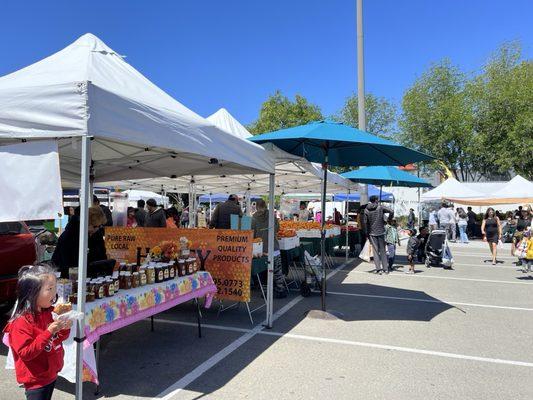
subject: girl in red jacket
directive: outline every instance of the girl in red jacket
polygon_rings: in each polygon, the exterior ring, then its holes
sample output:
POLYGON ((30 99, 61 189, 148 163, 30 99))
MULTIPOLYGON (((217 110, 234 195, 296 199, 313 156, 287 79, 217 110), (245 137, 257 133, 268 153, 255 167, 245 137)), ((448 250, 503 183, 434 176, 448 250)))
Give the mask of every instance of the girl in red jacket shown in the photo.
POLYGON ((56 278, 53 271, 50 267, 42 265, 22 267, 19 272, 19 278, 17 288, 18 297, 14 312, 5 330, 9 335, 9 344, 13 354, 17 381, 24 386, 27 400, 50 400, 59 371, 62 369, 64 353, 62 342, 68 338, 72 322, 67 320, 53 321, 52 315, 53 305, 56 300, 56 278))

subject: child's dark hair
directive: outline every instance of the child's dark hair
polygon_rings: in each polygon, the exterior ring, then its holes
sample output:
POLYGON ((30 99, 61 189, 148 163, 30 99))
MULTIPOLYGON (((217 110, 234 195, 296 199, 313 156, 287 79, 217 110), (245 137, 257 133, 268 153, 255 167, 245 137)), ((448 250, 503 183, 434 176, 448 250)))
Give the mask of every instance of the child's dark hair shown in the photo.
POLYGON ((13 320, 27 313, 34 315, 38 312, 37 301, 38 296, 42 287, 44 276, 50 275, 54 275, 54 269, 47 265, 43 264, 39 264, 37 265, 21 267, 18 274, 17 291, 17 303, 16 303, 10 320, 13 320))
POLYGON ((411 229, 410 231, 410 235, 413 236, 415 236, 417 234, 417 230, 415 229, 411 229))

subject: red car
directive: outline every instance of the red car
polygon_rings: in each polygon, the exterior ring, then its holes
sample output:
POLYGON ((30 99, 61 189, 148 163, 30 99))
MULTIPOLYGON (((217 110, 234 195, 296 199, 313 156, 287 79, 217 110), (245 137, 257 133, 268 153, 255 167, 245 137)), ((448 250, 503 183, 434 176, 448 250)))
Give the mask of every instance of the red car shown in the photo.
POLYGON ((26 265, 30 265, 34 263, 36 259, 36 247, 34 235, 30 231, 24 222, 0 222, 0 305, 6 306, 12 304, 16 299, 16 292, 17 274, 20 267, 26 265))

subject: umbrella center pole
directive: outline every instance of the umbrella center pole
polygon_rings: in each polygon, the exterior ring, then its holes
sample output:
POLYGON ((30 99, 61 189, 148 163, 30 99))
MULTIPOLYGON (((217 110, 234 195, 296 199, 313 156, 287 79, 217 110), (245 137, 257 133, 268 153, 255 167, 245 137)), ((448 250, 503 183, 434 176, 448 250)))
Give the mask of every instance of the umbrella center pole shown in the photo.
POLYGON ((326 209, 326 197, 327 185, 328 161, 328 152, 327 147, 325 151, 325 156, 323 166, 323 185, 322 189, 321 210, 321 265, 323 273, 321 285, 321 305, 322 311, 326 311, 326 302, 325 298, 326 292, 326 279, 325 256, 325 241, 326 209))

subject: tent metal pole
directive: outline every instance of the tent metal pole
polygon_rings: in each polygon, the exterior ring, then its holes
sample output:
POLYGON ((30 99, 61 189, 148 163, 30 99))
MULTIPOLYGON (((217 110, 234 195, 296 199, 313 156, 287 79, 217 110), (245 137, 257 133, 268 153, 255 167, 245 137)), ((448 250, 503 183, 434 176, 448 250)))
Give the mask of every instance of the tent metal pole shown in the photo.
POLYGON ((345 208, 346 228, 345 234, 346 236, 346 244, 345 259, 346 263, 348 261, 349 253, 349 220, 348 207, 350 194, 351 192, 349 187, 348 192, 348 196, 345 203, 345 208))
POLYGON ((212 212, 212 199, 211 195, 213 194, 209 193, 209 223, 211 222, 212 212))
POLYGON ((328 160, 328 151, 326 148, 325 157, 325 161, 323 165, 323 180, 321 204, 321 265, 323 272, 322 282, 321 289, 321 301, 322 311, 326 311, 326 301, 325 297, 326 291, 326 279, 325 256, 325 236, 326 214, 326 200, 327 182, 328 160))
POLYGON ((382 185, 380 185, 379 200, 380 205, 382 201, 382 185))
POLYGON ((249 216, 251 216, 251 191, 249 187, 246 192, 246 214, 249 216))
MULTIPOLYGON (((85 315, 86 279, 86 271, 88 251, 88 210, 92 200, 92 196, 90 190, 90 181, 89 177, 90 173, 91 151, 91 138, 87 136, 82 136, 81 167, 80 198, 80 226, 78 256, 78 287, 77 291, 78 295, 77 311, 85 315)), ((83 342, 80 341, 76 343, 76 400, 83 400, 83 342)), ((85 319, 83 318, 77 322, 77 338, 83 338, 85 333, 85 319)))
POLYGON ((272 328, 273 318, 273 285, 274 251, 275 229, 275 210, 274 203, 275 199, 274 195, 275 189, 275 174, 269 174, 269 205, 268 242, 268 257, 267 290, 267 301, 266 314, 267 312, 266 324, 268 328, 272 328))

